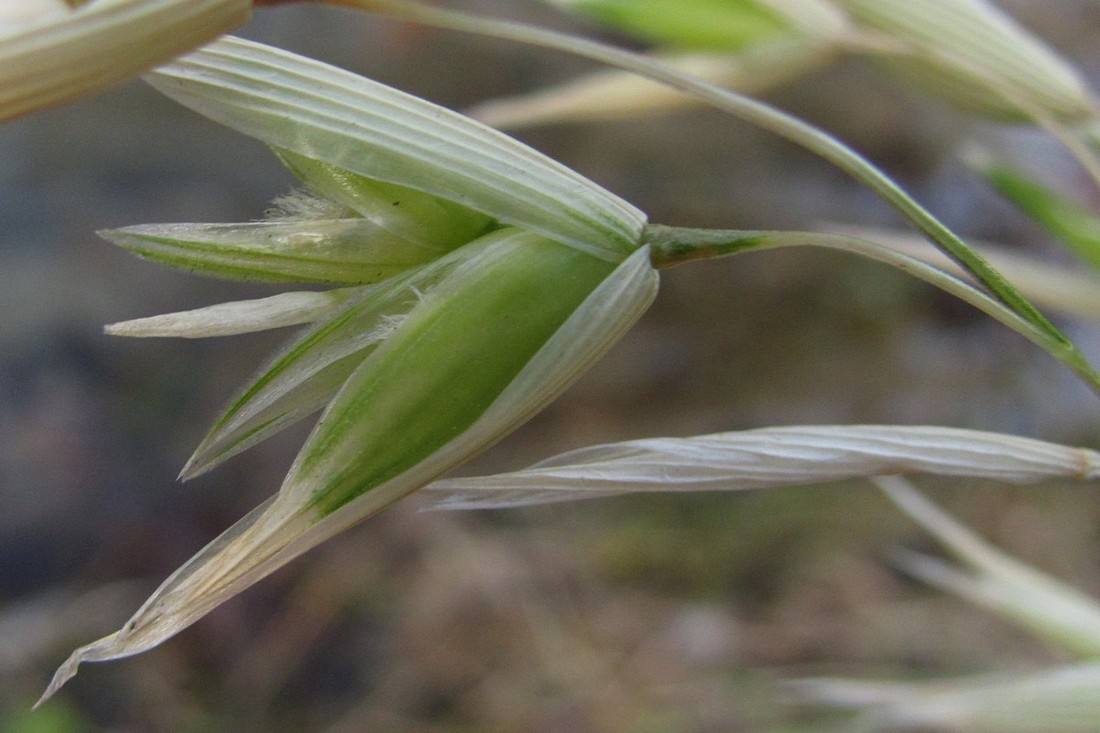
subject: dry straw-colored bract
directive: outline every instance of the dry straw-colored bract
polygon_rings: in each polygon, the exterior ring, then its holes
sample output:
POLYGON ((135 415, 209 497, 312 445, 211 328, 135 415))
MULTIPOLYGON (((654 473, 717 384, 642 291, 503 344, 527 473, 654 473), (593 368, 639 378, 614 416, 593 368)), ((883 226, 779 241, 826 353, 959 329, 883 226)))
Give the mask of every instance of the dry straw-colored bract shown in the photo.
POLYGON ((247 22, 252 10, 252 0, 98 0, 67 9, 61 2, 27 2, 22 0, 0 4, 0 122, 91 95, 140 74, 156 64, 168 61, 247 22))

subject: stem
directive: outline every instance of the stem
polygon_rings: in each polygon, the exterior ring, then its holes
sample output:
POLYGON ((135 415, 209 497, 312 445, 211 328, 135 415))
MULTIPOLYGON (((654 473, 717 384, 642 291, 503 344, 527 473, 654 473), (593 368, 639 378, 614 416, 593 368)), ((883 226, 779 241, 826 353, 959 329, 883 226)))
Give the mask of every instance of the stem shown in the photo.
POLYGON ((932 242, 969 272, 992 294, 1025 319, 1060 343, 1069 344, 1069 340, 982 258, 875 166, 846 145, 827 133, 767 104, 698 79, 647 57, 598 42, 519 23, 474 16, 421 4, 415 0, 323 0, 333 4, 356 8, 443 28, 509 40, 566 52, 636 73, 694 96, 724 111, 784 138, 822 157, 874 191, 929 237, 932 242))
POLYGON ((655 268, 665 269, 696 260, 718 258, 751 251, 796 246, 813 246, 853 253, 890 265, 939 288, 965 301, 1039 346, 1075 371, 1100 395, 1100 377, 1071 343, 1057 339, 969 282, 941 269, 882 244, 843 234, 803 231, 715 230, 648 225, 644 231, 642 242, 650 247, 652 264, 655 268))
POLYGON ((643 231, 642 244, 650 246, 651 262, 656 269, 666 269, 689 262, 718 258, 758 249, 767 249, 775 246, 777 232, 756 230, 721 230, 674 227, 650 224, 643 231))

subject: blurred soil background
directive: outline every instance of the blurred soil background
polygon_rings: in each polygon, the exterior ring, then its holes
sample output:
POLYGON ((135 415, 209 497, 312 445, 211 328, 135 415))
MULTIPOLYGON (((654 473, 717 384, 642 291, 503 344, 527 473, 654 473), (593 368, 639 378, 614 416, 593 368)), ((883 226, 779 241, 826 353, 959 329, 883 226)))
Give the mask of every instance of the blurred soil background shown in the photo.
MULTIPOLYGON (((151 653, 108 665, 90 665, 39 713, 27 711, 70 649, 116 629, 165 576, 228 525, 276 490, 308 426, 292 430, 184 486, 173 478, 225 402, 286 334, 204 341, 110 339, 101 333, 103 323, 272 292, 260 287, 199 279, 138 260, 96 238, 94 230, 137 223, 253 220, 293 182, 261 145, 200 118, 138 83, 0 128, 0 732, 218 733, 225 731, 630 733, 843 730, 843 720, 795 704, 776 682, 787 676, 828 673, 915 678, 1036 667, 1062 658, 994 618, 905 578, 886 559, 898 545, 935 551, 925 537, 866 483, 853 483, 755 493, 637 497, 482 513, 425 513, 416 495, 304 557, 151 653)), ((499 471, 594 442, 804 423, 909 423, 981 428, 1095 446, 1100 404, 1057 363, 980 313, 890 269, 839 254, 786 250, 669 270, 653 310, 597 367, 542 415, 464 470, 499 471)), ((894 227, 900 222, 874 195, 812 156, 725 116, 699 110, 647 120, 525 129, 518 136, 632 201, 659 223, 738 228, 807 228, 825 222, 894 227)), ((902 87, 868 62, 852 59, 775 92, 770 100, 834 132, 876 161, 961 234, 1065 261, 1067 257, 977 180, 957 159, 961 147, 978 141, 1095 205, 1100 199, 1065 154, 1042 133, 973 120, 902 87)), ((454 108, 566 79, 593 66, 557 54, 322 8, 289 6, 260 11, 242 34, 335 63, 454 108)), ((929 494, 993 541, 1092 594, 1100 594, 1100 509, 1095 486, 1016 488, 980 483, 922 481, 929 494)), ((1017 0, 1011 10, 1100 81, 1100 4, 1017 0)), ((483 6, 565 29, 590 30, 532 1, 483 6)), ((1100 357, 1097 325, 1061 321, 1095 359, 1100 357)))

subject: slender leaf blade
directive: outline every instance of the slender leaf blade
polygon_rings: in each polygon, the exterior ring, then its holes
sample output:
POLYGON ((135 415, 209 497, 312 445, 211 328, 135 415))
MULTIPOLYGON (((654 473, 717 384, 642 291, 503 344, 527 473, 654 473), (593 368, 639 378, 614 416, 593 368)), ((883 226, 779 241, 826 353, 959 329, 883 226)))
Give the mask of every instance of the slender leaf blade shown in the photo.
POLYGON ((646 40, 676 48, 702 50, 738 50, 788 33, 792 30, 780 14, 763 4, 752 0, 633 0, 559 0, 559 4, 596 20, 605 25, 646 40))
POLYGON ((1100 218, 1076 202, 1038 183, 1007 165, 991 163, 981 168, 982 174, 994 189, 1062 242, 1079 257, 1095 269, 1100 269, 1100 218))

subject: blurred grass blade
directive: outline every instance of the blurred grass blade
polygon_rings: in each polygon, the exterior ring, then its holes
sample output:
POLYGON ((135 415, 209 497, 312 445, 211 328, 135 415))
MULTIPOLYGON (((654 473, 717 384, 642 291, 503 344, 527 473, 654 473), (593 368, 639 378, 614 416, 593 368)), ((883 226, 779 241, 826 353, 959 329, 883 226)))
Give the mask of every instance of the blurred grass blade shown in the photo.
POLYGON ((792 29, 782 16, 763 3, 751 0, 634 0, 555 0, 555 4, 585 15, 604 25, 645 40, 681 49, 734 51, 790 33, 792 29))
MULTIPOLYGON (((512 97, 486 101, 466 110, 467 114, 495 127, 504 128, 563 122, 585 122, 626 118, 672 111, 700 104, 697 100, 665 85, 622 71, 599 71, 556 86, 512 97)), ((799 40, 780 39, 746 49, 738 54, 689 54, 661 57, 660 62, 689 75, 749 94, 759 93, 784 84, 817 68, 830 61, 834 51, 827 45, 799 40)))
POLYGON ((992 611, 998 615, 1078 656, 1087 658, 1100 656, 1100 604, 1070 586, 1010 557, 988 544, 970 530, 949 516, 924 497, 906 481, 897 477, 881 477, 874 481, 894 503, 951 551, 970 571, 954 567, 939 560, 915 553, 899 554, 899 562, 905 570, 934 586, 953 592, 992 611))
POLYGON ((346 71, 267 46, 235 38, 224 38, 149 74, 147 80, 170 97, 215 120, 277 147, 360 175, 426 192, 509 223, 540 233, 610 261, 617 261, 636 247, 645 216, 633 206, 558 163, 482 124, 346 71))
POLYGON ((926 683, 897 683, 826 678, 812 678, 789 681, 785 685, 806 701, 862 711, 845 729, 860 732, 910 730, 945 731, 972 733, 1095 733, 1100 726, 1100 663, 1092 662, 1012 675, 983 675, 926 683))
MULTIPOLYGON (((219 36, 244 23, 251 16, 252 0, 98 0, 69 11, 22 15, 23 23, 0 25, 0 121, 97 93, 219 36)), ((4 0, 13 6, 23 0, 4 0)))
POLYGON ((165 314, 111 324, 105 327, 105 334, 132 337, 166 337, 201 338, 242 334, 308 323, 327 316, 346 302, 352 295, 353 289, 338 289, 321 292, 289 292, 254 300, 235 301, 182 312, 165 314))
POLYGON ((1061 241, 1079 257, 1094 268, 1100 269, 1100 218, 1069 198, 1043 186, 1030 179, 1021 172, 1006 165, 991 162, 978 165, 979 170, 989 184, 1003 196, 1061 241))
POLYGON ((494 508, 564 501, 639 492, 744 490, 825 482, 890 473, 911 472, 992 479, 1017 483, 1031 483, 1054 477, 1093 478, 1100 474, 1100 453, 1002 434, 938 427, 882 426, 827 426, 775 427, 686 438, 665 438, 631 441, 570 451, 520 471, 490 476, 445 479, 429 485, 434 509, 494 508))
POLYGON ((847 31, 848 18, 832 0, 549 0, 554 4, 585 15, 617 31, 671 48, 723 52, 736 52, 783 38, 838 38, 847 31))

